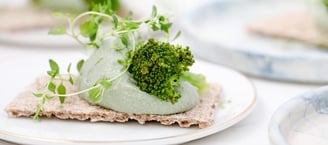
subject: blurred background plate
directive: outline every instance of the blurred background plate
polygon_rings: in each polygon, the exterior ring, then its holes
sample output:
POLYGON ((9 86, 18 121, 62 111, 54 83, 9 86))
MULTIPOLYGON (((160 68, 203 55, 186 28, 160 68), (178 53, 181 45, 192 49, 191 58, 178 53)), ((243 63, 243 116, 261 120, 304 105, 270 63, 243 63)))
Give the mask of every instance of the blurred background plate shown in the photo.
MULTIPOLYGON (((77 42, 72 38, 67 37, 69 36, 61 36, 47 35, 50 28, 56 25, 63 24, 67 24, 66 20, 53 17, 53 12, 59 11, 59 8, 53 10, 50 8, 37 3, 41 3, 41 0, 0 0, 0 5, 0 44, 12 45, 28 47, 54 47, 58 48, 63 47, 75 47, 79 46, 77 42)), ((79 6, 79 0, 71 0, 68 2, 62 0, 50 3, 50 0, 42 0, 43 1, 49 1, 50 5, 55 5, 52 7, 58 7, 59 4, 71 6, 72 12, 75 12, 74 8, 79 6)))
POLYGON ((209 2, 198 7, 185 14, 180 23, 188 43, 192 43, 192 49, 198 57, 210 61, 228 66, 248 74, 273 79, 301 82, 322 83, 328 82, 328 54, 325 50, 295 42, 286 40, 269 38, 250 34, 247 30, 247 26, 251 23, 268 17, 291 12, 302 12, 308 9, 307 3, 303 0, 291 0, 287 1, 283 0, 222 0, 209 2))
POLYGON ((279 107, 271 119, 269 127, 269 136, 271 141, 273 145, 327 145, 328 143, 328 87, 326 86, 291 99, 279 107))

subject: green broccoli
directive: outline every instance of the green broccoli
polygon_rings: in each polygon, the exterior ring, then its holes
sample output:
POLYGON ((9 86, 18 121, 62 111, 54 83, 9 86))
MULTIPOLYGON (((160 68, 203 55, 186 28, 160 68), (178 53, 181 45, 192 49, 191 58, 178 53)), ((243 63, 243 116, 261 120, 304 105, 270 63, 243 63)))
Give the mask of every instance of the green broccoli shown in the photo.
POLYGON ((131 76, 136 82, 136 84, 141 90, 151 94, 160 98, 161 100, 168 101, 175 103, 181 96, 180 92, 176 88, 180 86, 179 81, 178 81, 183 72, 188 71, 190 66, 194 63, 194 59, 192 54, 188 47, 183 47, 179 45, 175 46, 169 43, 165 42, 161 42, 151 39, 146 43, 137 48, 133 55, 132 62, 128 70, 131 76))

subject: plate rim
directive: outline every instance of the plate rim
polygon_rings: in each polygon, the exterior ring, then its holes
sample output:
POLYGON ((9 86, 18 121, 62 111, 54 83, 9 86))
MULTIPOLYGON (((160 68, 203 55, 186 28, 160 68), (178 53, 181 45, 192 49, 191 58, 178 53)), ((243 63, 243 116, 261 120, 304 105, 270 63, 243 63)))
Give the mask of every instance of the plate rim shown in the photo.
POLYGON ((228 120, 219 124, 214 124, 206 128, 196 130, 182 134, 171 136, 151 138, 144 139, 122 140, 114 140, 110 141, 102 140, 97 141, 91 140, 84 140, 82 141, 74 139, 56 139, 40 137, 30 136, 22 134, 11 132, 4 130, 0 129, 0 138, 10 142, 21 143, 26 143, 26 141, 33 144, 44 143, 52 143, 56 144, 60 143, 65 144, 99 144, 116 143, 114 144, 120 143, 124 144, 129 143, 144 143, 146 144, 159 142, 174 143, 181 143, 191 141, 197 139, 203 138, 204 137, 218 132, 230 127, 239 122, 248 116, 256 106, 258 94, 257 95, 257 90, 253 82, 247 77, 241 73, 237 71, 224 66, 205 61, 199 60, 198 58, 198 62, 207 64, 215 67, 219 67, 224 69, 224 70, 232 72, 244 78, 249 85, 252 90, 250 91, 252 94, 250 101, 243 109, 243 110, 228 120), (183 141, 180 140, 183 139, 183 141))

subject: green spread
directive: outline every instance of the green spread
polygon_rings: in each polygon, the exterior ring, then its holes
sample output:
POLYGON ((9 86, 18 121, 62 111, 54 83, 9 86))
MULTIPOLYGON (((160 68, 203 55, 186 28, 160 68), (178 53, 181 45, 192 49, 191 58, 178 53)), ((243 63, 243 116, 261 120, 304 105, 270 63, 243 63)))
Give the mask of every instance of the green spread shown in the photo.
MULTIPOLYGON (((140 90, 138 86, 135 85, 134 81, 127 72, 119 78, 113 81, 110 89, 104 91, 102 101, 96 104, 116 111, 121 112, 139 114, 170 114, 182 112, 186 111, 194 107, 198 103, 199 97, 197 89, 188 82, 179 79, 180 85, 178 89, 181 94, 181 98, 177 102, 173 104, 169 101, 163 101, 154 96, 140 90)), ((109 41, 106 41, 103 46, 103 47, 95 51, 84 64, 80 73, 80 77, 78 78, 78 82, 79 90, 83 90, 92 87, 95 83, 101 79, 106 78, 111 78, 119 74, 122 70, 123 66, 116 61, 123 58, 124 58, 124 53, 116 50, 114 50, 113 42, 109 41)), ((89 98, 87 93, 80 95, 85 97, 84 98, 90 102, 89 98)))

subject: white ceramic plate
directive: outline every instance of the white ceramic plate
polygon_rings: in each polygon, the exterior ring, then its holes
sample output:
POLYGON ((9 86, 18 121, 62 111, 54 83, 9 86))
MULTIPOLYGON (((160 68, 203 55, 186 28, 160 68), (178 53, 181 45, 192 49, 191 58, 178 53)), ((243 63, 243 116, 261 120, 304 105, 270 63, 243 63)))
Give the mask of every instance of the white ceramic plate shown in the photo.
POLYGON ((308 11, 310 1, 300 0, 221 0, 215 1, 205 3, 192 10, 188 13, 180 20, 183 31, 187 35, 184 35, 193 46, 192 48, 196 55, 203 59, 228 66, 246 73, 258 76, 275 79, 292 81, 321 83, 328 82, 328 62, 328 53, 322 49, 296 42, 259 36, 248 33, 247 29, 247 25, 266 18, 284 14, 284 13, 308 11))
POLYGON ((49 29, 35 29, 33 30, 26 31, 10 32, 12 33, 6 32, 0 32, 0 43, 12 45, 17 45, 27 47, 45 47, 58 48, 77 47, 81 47, 74 39, 64 35, 60 36, 56 35, 49 35, 48 33, 49 29))
MULTIPOLYGON (((1 93, 0 102, 1 109, 0 114, 0 138, 6 140, 19 143, 34 144, 106 144, 110 143, 133 144, 174 144, 186 142, 207 136, 225 129, 239 122, 249 114, 253 108, 256 102, 256 93, 253 85, 246 77, 235 71, 219 66, 199 61, 194 66, 191 70, 205 74, 210 82, 216 82, 222 84, 224 93, 224 99, 215 116, 215 121, 213 125, 205 129, 191 128, 180 128, 176 125, 170 126, 164 126, 155 122, 147 123, 144 125, 139 125, 137 122, 131 121, 127 123, 91 123, 87 121, 62 120, 54 119, 44 119, 40 122, 27 118, 9 118, 3 109, 15 96, 19 92, 27 85, 33 81, 36 76, 41 74, 48 69, 47 62, 48 57, 36 58, 25 58, 24 59, 2 63, 0 63, 0 85, 2 89, 1 93)), ((63 54, 53 59, 60 60, 60 64, 66 64, 71 60, 79 60, 69 57, 72 54, 63 54)))
POLYGON ((291 99, 286 102, 279 107, 272 117, 269 127, 269 136, 272 144, 277 145, 327 145, 328 143, 328 86, 327 86, 311 91, 297 97, 291 99))

